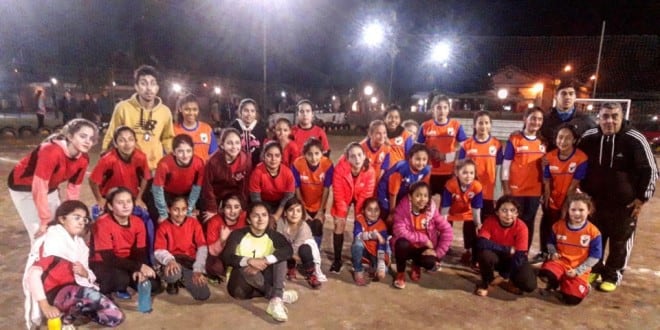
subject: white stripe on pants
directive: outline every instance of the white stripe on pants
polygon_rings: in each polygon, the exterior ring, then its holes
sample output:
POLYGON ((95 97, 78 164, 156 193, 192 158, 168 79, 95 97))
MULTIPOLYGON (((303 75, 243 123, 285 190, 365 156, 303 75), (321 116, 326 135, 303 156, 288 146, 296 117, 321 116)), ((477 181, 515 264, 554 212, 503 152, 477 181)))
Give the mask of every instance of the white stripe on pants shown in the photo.
MULTIPOLYGON (((33 199, 32 192, 15 191, 11 189, 8 189, 12 200, 17 211, 28 233, 30 240, 30 246, 32 246, 35 239, 34 237, 40 226, 40 221, 37 209, 33 199)), ((60 191, 56 190, 48 194, 48 206, 53 217, 57 208, 60 205, 59 192, 60 191)))

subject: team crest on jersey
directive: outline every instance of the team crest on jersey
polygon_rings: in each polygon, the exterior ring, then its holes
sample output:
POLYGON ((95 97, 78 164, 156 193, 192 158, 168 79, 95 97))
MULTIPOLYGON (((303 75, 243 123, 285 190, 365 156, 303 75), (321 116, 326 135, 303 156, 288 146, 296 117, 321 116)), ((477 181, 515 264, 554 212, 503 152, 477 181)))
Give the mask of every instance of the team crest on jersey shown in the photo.
POLYGON ((233 179, 236 181, 241 181, 245 176, 243 172, 238 172, 240 173, 237 173, 233 175, 233 179))
POLYGON ((452 136, 455 134, 454 128, 453 127, 449 127, 447 130, 447 135, 452 136))
POLYGON ((581 235, 580 238, 580 245, 584 247, 590 246, 589 245, 591 238, 589 235, 581 235))
POLYGON ((475 193, 471 191, 472 192, 468 192, 467 197, 471 199, 475 196, 475 193))
POLYGON ((397 145, 403 145, 403 141, 404 141, 402 137, 401 136, 394 138, 394 144, 397 145))
POLYGON ((207 133, 201 133, 200 136, 201 141, 204 143, 208 143, 209 139, 209 137, 207 133))
POLYGON ((383 162, 386 155, 385 156, 385 152, 381 152, 380 154, 379 152, 378 161, 380 163, 382 163, 383 162))
POLYGON ((546 152, 546 148, 545 145, 541 144, 539 147, 540 152, 546 152))
POLYGON ((490 146, 488 152, 490 153, 488 154, 492 156, 496 155, 497 151, 497 148, 494 146, 490 146))
POLYGON ((571 162, 569 165, 568 169, 569 173, 574 173, 576 169, 577 165, 575 162, 571 162))
POLYGON ((422 227, 425 229, 426 229, 428 225, 428 221, 429 222, 427 218, 424 218, 421 223, 422 227))

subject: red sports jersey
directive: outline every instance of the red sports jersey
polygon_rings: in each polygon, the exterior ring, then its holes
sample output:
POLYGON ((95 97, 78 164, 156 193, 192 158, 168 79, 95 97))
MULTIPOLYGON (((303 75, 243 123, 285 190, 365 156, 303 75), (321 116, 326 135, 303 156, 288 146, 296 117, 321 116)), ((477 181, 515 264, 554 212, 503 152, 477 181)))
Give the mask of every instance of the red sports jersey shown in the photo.
POLYGON ((290 142, 283 148, 282 161, 282 165, 286 166, 287 167, 291 167, 293 163, 297 158, 301 156, 301 150, 302 150, 296 143, 290 142))
MULTIPOLYGON (((425 144, 429 149, 437 151, 444 154, 451 153, 456 151, 456 143, 464 141, 466 138, 461 125, 457 120, 451 119, 445 124, 437 124, 434 119, 423 122, 419 129, 419 142, 425 144)), ((453 173, 454 169, 454 161, 449 162, 445 161, 436 161, 430 158, 429 162, 432 167, 432 175, 449 175, 453 173)))
MULTIPOLYGON (((360 224, 363 232, 371 232, 375 230, 380 233, 387 233, 387 227, 383 220, 379 219, 373 223, 369 224, 363 214, 358 214, 355 219, 356 222, 360 224)), ((372 256, 376 256, 379 244, 378 240, 368 240, 363 242, 366 249, 372 256)), ((387 239, 387 237, 385 236, 382 238, 387 239)))
POLYGON ((559 150, 555 149, 546 155, 547 164, 544 173, 544 179, 550 179, 551 191, 551 198, 549 207, 556 210, 561 210, 564 202, 567 196, 569 187, 573 180, 581 180, 585 178, 587 167, 587 155, 579 149, 575 149, 574 153, 566 159, 562 159, 559 155, 559 150))
POLYGON ((486 141, 482 142, 477 141, 474 137, 469 138, 464 142, 458 159, 470 158, 476 163, 476 179, 482 184, 483 190, 483 197, 487 200, 494 200, 494 191, 496 183, 496 166, 501 164, 502 160, 502 147, 500 141, 491 136, 486 141))
POLYGON ((18 191, 32 191, 32 187, 33 177, 35 176, 43 180, 48 181, 48 191, 51 192, 56 190, 60 184, 66 181, 79 186, 82 182, 89 162, 89 158, 87 154, 81 154, 76 158, 71 158, 66 155, 62 146, 54 141, 42 144, 36 149, 19 161, 10 174, 8 184, 9 188, 18 191))
POLYGON ((561 257, 557 261, 573 269, 577 267, 585 261, 591 254, 596 254, 594 257, 598 258, 602 256, 601 245, 601 234, 595 225, 588 221, 585 224, 582 228, 575 230, 570 229, 565 220, 560 220, 554 224, 552 228, 554 237, 556 241, 556 247, 557 251, 561 257))
MULTIPOLYGON (((56 291, 67 285, 75 285, 75 279, 72 267, 73 267, 73 263, 63 258, 53 256, 43 257, 43 245, 40 250, 40 258, 33 265, 39 267, 44 271, 41 277, 46 296, 54 298, 56 291)), ((52 305, 52 301, 49 301, 52 305)))
POLYGON ((299 188, 302 196, 302 202, 305 208, 309 212, 318 212, 321 207, 322 198, 324 189, 328 187, 327 182, 332 182, 333 168, 332 161, 324 155, 317 167, 313 172, 309 167, 307 160, 302 155, 293 162, 292 167, 295 171, 294 176, 296 180, 296 187, 299 188))
POLYGON ((130 215, 128 225, 123 226, 116 222, 110 213, 105 213, 92 225, 92 237, 90 250, 94 252, 89 260, 99 262, 103 261, 100 252, 111 250, 116 257, 123 258, 129 258, 133 249, 140 249, 146 247, 146 229, 144 224, 140 218, 134 215, 130 215))
POLYGON ((540 139, 536 138, 531 140, 526 137, 520 132, 513 132, 509 138, 504 155, 504 159, 511 160, 509 179, 509 184, 512 196, 540 196, 542 189, 542 179, 541 160, 545 153, 545 146, 540 139))
POLYGON ((517 218, 511 226, 507 227, 502 226, 498 218, 494 216, 490 216, 483 222, 483 226, 479 232, 479 236, 501 245, 514 248, 518 252, 523 251, 527 251, 528 247, 528 232, 527 227, 523 221, 517 218))
POLYGON ((187 129, 180 123, 174 124, 174 132, 175 136, 181 134, 188 134, 193 140, 194 146, 193 150, 194 154, 199 157, 205 162, 207 161, 211 153, 217 149, 217 144, 214 140, 214 132, 209 124, 199 121, 198 120, 196 129, 187 129))
POLYGON ((404 129, 400 136, 392 137, 394 138, 389 138, 390 154, 390 166, 395 165, 399 161, 406 159, 406 141, 411 138, 414 139, 413 135, 408 131, 404 129))
POLYGON ((382 171, 385 171, 391 167, 390 156, 390 147, 387 145, 383 145, 376 149, 372 149, 369 137, 360 143, 365 153, 366 158, 369 159, 369 164, 374 170, 377 176, 377 180, 380 176, 382 171))
POLYGON ((128 160, 124 160, 116 149, 113 148, 100 158, 90 177, 91 181, 98 185, 102 196, 106 196, 110 189, 121 186, 128 188, 135 198, 138 194, 140 184, 145 180, 151 179, 151 174, 145 154, 141 150, 136 149, 128 160))
POLYGON ((174 155, 170 154, 159 161, 153 181, 153 185, 158 186, 162 186, 165 192, 174 195, 186 195, 190 193, 193 185, 202 186, 204 175, 204 161, 197 156, 193 156, 191 162, 188 166, 184 167, 179 166, 176 162, 174 155))
POLYGON ((454 177, 448 180, 445 186, 442 199, 442 207, 450 207, 448 215, 448 221, 473 221, 472 208, 483 208, 482 187, 479 181, 475 181, 467 187, 467 188, 464 192, 461 188, 458 179, 454 177))
POLYGON ((247 226, 247 220, 246 222, 247 214, 246 210, 240 213, 237 223, 231 226, 227 225, 222 215, 221 214, 217 214, 210 219, 207 223, 206 234, 206 243, 210 246, 216 243, 220 238, 220 233, 224 227, 228 227, 232 231, 238 229, 243 228, 247 226))
POLYGON ((304 143, 311 138, 316 138, 321 141, 323 150, 324 153, 329 152, 330 148, 328 140, 326 133, 323 129, 318 126, 314 125, 310 128, 306 129, 299 126, 300 125, 295 125, 292 129, 292 135, 294 138, 293 140, 298 146, 301 151, 303 150, 304 143))
POLYGON ((249 184, 249 193, 260 193, 262 200, 268 202, 277 202, 283 199, 285 193, 295 193, 295 181, 291 170, 287 167, 281 165, 278 173, 275 177, 271 176, 263 163, 259 163, 254 169, 250 177, 249 184))
POLYGON ((195 218, 187 217, 180 226, 169 220, 163 222, 159 225, 155 235, 154 250, 166 250, 175 256, 180 255, 185 255, 193 259, 196 259, 196 253, 199 248, 207 245, 200 223, 195 218))

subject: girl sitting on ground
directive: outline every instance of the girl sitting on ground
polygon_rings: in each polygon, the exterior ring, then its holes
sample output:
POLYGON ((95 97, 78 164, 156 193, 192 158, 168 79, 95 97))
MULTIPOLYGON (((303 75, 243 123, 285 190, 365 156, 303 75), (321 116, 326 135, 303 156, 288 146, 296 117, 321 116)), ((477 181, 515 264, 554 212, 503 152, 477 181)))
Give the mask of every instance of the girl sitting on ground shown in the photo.
POLYGON ((381 281, 386 276, 389 257, 387 254, 388 233, 386 224, 380 217, 380 208, 378 205, 378 201, 374 196, 364 201, 362 212, 355 219, 353 235, 354 239, 351 249, 352 259, 354 271, 354 281, 359 286, 363 286, 367 284, 364 274, 363 268, 363 260, 366 260, 370 268, 370 277, 377 281, 381 281))
POLYGON ((247 215, 243 208, 241 198, 237 195, 228 195, 222 202, 219 213, 212 217, 206 224, 206 238, 209 249, 206 264, 206 272, 209 277, 213 279, 220 279, 225 277, 226 268, 222 262, 220 256, 227 242, 229 235, 232 231, 246 227, 247 225, 246 219, 247 215))

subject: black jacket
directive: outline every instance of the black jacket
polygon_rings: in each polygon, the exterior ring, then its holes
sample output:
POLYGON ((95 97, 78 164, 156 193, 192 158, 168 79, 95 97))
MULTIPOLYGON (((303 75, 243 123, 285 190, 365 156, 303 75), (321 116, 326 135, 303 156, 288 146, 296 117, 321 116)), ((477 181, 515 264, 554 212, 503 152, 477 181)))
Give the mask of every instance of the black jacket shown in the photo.
MULTIPOLYGON (((556 130, 560 125, 564 123, 559 116, 557 108, 552 108, 544 117, 541 129, 541 134, 546 144, 548 152, 556 148, 555 139, 556 130)), ((576 109, 572 117, 568 122, 569 123, 574 126, 578 137, 582 135, 586 131, 597 126, 595 122, 588 114, 580 112, 576 109)))
POLYGON ((658 177, 658 168, 654 156, 646 139, 640 132, 634 129, 624 122, 620 131, 612 136, 605 136, 599 127, 587 130, 583 135, 578 146, 589 157, 587 175, 580 185, 581 189, 593 197, 600 206, 618 206, 627 205, 635 199, 646 201, 653 196, 655 189, 655 182, 658 177))

